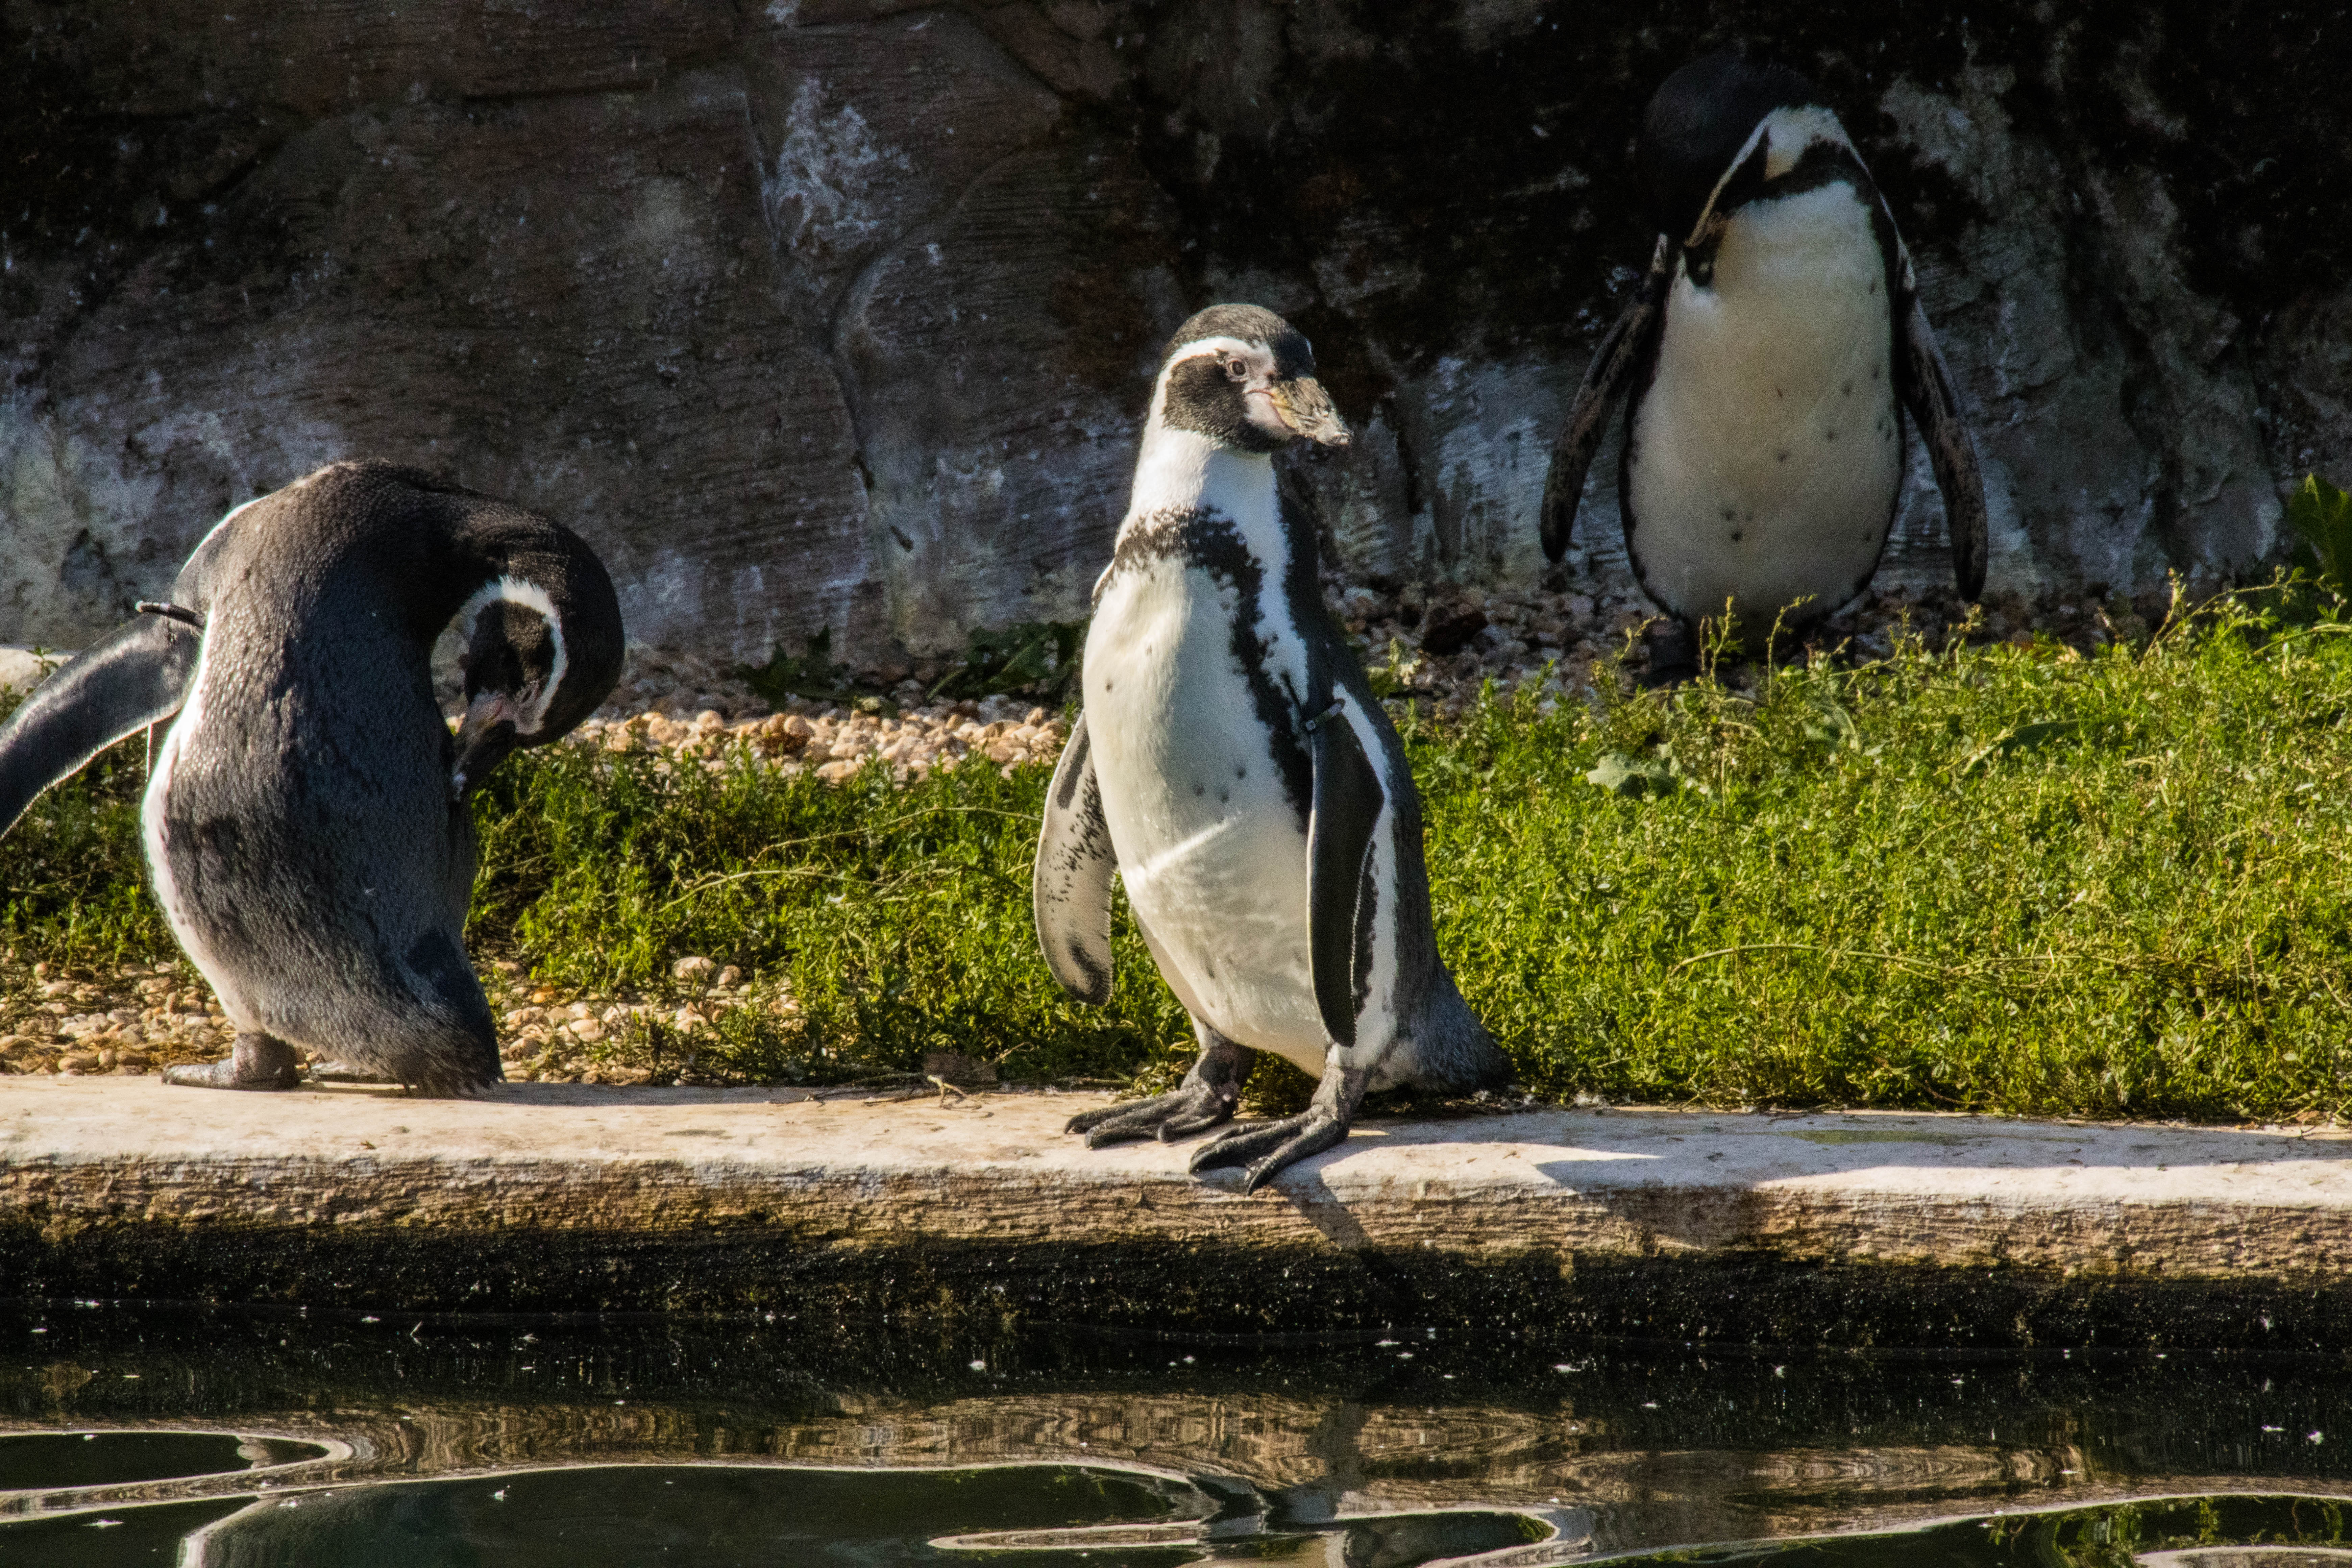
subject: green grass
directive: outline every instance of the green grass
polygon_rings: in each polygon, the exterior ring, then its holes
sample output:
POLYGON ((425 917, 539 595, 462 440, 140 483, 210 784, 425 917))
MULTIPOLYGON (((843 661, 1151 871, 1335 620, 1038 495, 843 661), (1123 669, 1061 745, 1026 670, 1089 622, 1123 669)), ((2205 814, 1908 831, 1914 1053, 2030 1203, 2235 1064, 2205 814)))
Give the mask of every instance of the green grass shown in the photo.
MULTIPOLYGON (((2082 658, 2054 645, 1898 648, 1877 664, 1768 672, 1744 695, 1710 682, 1543 715, 1533 700, 1486 702, 1457 725, 1405 724, 1426 803, 1441 948, 1532 1089, 1646 1101, 1954 1108, 2040 1114, 2265 1119, 2352 1110, 2352 629, 2329 620, 2281 627, 2248 595, 2144 644, 2082 658)), ((706 953, 788 990, 798 1014, 751 1007, 728 1016, 698 1067, 735 1079, 827 1081, 914 1067, 928 1049, 993 1059, 1008 1078, 1168 1079, 1192 1054, 1187 1025, 1123 918, 1114 1003, 1097 1012, 1064 999, 1034 951, 1027 874, 1046 770, 972 766, 898 789, 876 770, 840 790, 747 765, 715 773, 563 746, 510 762, 478 800, 486 861, 470 935, 478 955, 516 957, 561 990, 661 994, 676 957, 706 953)), ((0 927, 16 961, 89 964, 168 956, 137 862, 137 748, 44 799, 0 848, 0 927)))

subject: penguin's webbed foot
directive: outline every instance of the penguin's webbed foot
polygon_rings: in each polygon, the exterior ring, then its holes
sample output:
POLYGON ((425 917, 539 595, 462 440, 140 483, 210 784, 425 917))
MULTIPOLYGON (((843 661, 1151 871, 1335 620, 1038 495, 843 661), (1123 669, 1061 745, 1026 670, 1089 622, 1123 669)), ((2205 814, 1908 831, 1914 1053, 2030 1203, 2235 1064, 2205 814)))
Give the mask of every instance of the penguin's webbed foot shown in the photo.
POLYGON ((1335 1146, 1348 1137, 1349 1122, 1320 1106, 1302 1114, 1226 1134, 1197 1151, 1189 1166, 1194 1174, 1209 1170, 1239 1165, 1246 1167, 1242 1191, 1254 1194, 1284 1167, 1335 1146))
POLYGON ((1231 1132, 1200 1148, 1189 1163, 1192 1173, 1237 1165, 1245 1167, 1243 1192, 1253 1194, 1285 1167, 1331 1148, 1347 1139, 1353 1115, 1367 1088, 1369 1074, 1361 1068, 1343 1068, 1335 1064, 1328 1066, 1309 1109, 1303 1114, 1231 1132))
POLYGON ((240 1032, 229 1059, 207 1064, 178 1064, 167 1068, 162 1077, 166 1083, 187 1087, 266 1091, 292 1089, 299 1087, 303 1080, 291 1047, 271 1037, 240 1032))
POLYGON ((166 1068, 162 1077, 166 1083, 185 1087, 269 1091, 298 1089, 303 1080, 299 1071, 258 1079, 249 1079, 239 1076, 233 1059, 205 1064, 184 1063, 166 1068))
POLYGON ((1230 1122, 1236 1110, 1237 1093, 1229 1088, 1190 1079, 1174 1090, 1137 1102, 1112 1106, 1074 1116, 1065 1128, 1066 1133, 1085 1133, 1089 1149, 1155 1135, 1164 1143, 1230 1122))
POLYGON ((1245 1049, 1198 1018, 1192 1022, 1202 1050, 1176 1090, 1129 1104, 1116 1105, 1074 1116, 1066 1126, 1065 1133, 1085 1133, 1089 1149, 1154 1135, 1164 1143, 1230 1122, 1238 1106, 1241 1084, 1246 1073, 1245 1049))

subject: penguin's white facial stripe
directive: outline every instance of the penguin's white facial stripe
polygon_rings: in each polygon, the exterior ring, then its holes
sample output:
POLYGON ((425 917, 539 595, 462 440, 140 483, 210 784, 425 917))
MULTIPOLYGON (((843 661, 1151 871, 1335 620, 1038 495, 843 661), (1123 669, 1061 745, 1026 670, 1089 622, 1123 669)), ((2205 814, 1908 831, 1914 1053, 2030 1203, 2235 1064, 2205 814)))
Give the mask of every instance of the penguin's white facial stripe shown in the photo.
MULTIPOLYGON (((1165 427, 1170 382, 1181 366, 1202 360, 1214 359, 1228 364, 1238 363, 1245 368, 1244 386, 1262 389, 1274 375, 1276 363, 1267 343, 1219 335, 1188 343, 1170 358, 1155 381, 1149 417, 1150 426, 1165 427)), ((1251 398, 1253 405, 1264 401, 1260 398, 1251 398)))
POLYGON ((551 651, 547 673, 537 682, 509 695, 517 734, 526 736, 540 732, 548 710, 562 683, 569 663, 561 616, 546 590, 527 580, 506 574, 486 584, 475 593, 460 609, 455 622, 470 643, 481 615, 495 605, 516 606, 539 616, 546 626, 551 651))
POLYGON ((1270 378, 1274 370, 1274 356, 1266 342, 1221 335, 1190 342, 1171 356, 1155 381, 1150 416, 1156 423, 1162 416, 1170 378, 1179 366, 1193 360, 1210 357, 1241 361, 1251 367, 1254 378, 1270 378))
POLYGON ((1818 145, 1833 145, 1853 155, 1853 146, 1833 111, 1816 106, 1775 109, 1759 121, 1719 175, 1685 244, 1695 247, 1702 243, 1710 228, 1725 216, 1717 211, 1727 188, 1761 147, 1765 157, 1763 178, 1768 183, 1793 172, 1810 148, 1818 145))
POLYGON ((1765 175, 1767 181, 1777 179, 1794 169, 1811 145, 1828 144, 1853 153, 1853 148, 1836 116, 1827 109, 1817 107, 1776 109, 1759 123, 1759 133, 1769 139, 1765 175))
POLYGON ((559 617, 550 596, 539 584, 509 575, 503 575, 486 584, 472 595, 458 611, 456 621, 469 635, 480 612, 493 604, 510 604, 537 612, 551 627, 558 623, 559 617))
POLYGON ((1200 340, 1175 352, 1156 387, 1150 429, 1194 431, 1211 437, 1219 447, 1236 451, 1267 454, 1302 437, 1322 445, 1345 446, 1351 435, 1314 374, 1311 355, 1296 333, 1286 333, 1273 343, 1227 338, 1200 340))
POLYGON ((1723 196, 1725 189, 1754 153, 1760 140, 1768 136, 1770 119, 1769 115, 1754 128, 1738 152, 1718 176, 1690 232, 1682 242, 1686 246, 1696 246, 1700 242, 1716 215, 1717 205, 1723 196))

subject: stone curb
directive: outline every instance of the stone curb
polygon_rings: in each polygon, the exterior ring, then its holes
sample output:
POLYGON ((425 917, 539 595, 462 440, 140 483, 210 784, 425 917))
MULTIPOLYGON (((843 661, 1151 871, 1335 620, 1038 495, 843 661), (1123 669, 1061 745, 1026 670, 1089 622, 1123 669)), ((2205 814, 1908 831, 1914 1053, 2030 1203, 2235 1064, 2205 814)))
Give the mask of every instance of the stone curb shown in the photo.
POLYGON ((1244 1197, 1235 1172, 1188 1176, 1189 1143, 1088 1151, 1059 1128, 1101 1097, 1006 1092, 956 1098, 516 1085, 475 1100, 430 1100, 355 1087, 247 1097, 174 1089, 154 1079, 10 1079, 0 1092, 0 1293, 277 1301, 426 1310, 816 1310, 1056 1319, 1213 1333, 1356 1331, 1395 1322, 1480 1322, 1539 1335, 1969 1349, 2189 1346, 2328 1353, 2352 1342, 2352 1139, 2269 1131, 2076 1125, 1900 1113, 1799 1116, 1659 1110, 1557 1110, 1361 1126, 1349 1142, 1244 1197))

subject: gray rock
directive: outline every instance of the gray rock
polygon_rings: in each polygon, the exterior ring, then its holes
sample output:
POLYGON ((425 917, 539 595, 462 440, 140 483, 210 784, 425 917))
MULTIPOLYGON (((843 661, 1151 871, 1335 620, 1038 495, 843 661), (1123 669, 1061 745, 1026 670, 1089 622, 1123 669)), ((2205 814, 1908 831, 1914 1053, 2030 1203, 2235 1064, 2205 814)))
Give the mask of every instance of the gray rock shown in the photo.
POLYGON ((1168 334, 1186 313, 1168 257, 1173 239, 1162 201, 1125 150, 1086 141, 1013 157, 990 169, 939 223, 916 232, 868 268, 842 307, 835 341, 871 479, 872 563, 886 588, 889 632, 917 652, 954 649, 980 624, 1083 616, 1126 501, 1139 398, 1168 334))
POLYGON ((291 140, 231 195, 214 221, 152 251, 53 347, 38 391, 0 408, 10 547, 0 562, 8 639, 76 647, 170 583, 177 563, 226 509, 330 459, 361 452, 436 468, 573 521, 612 566, 634 636, 751 651, 803 625, 846 616, 862 582, 865 499, 848 415, 824 355, 774 310, 772 262, 734 71, 686 73, 646 93, 568 95, 467 107, 428 101, 328 119, 291 140))
MULTIPOLYGON (((2290 47, 2275 16, 2227 5, 2111 27, 2016 1, 1904 14, 1716 5, 1667 19, 1497 0, 1366 15, 1327 0, 1179 0, 1161 7, 1063 0, 898 9, 893 0, 635 0, 595 8, 445 0, 394 8, 270 12, 5 0, 0 123, 24 147, 0 216, 0 641, 78 647, 154 590, 221 511, 330 458, 365 454, 425 464, 565 517, 607 554, 636 638, 725 663, 830 626, 837 653, 869 666, 956 647, 975 626, 1081 616, 1120 510, 1150 367, 1172 324, 1213 298, 1260 300, 1307 331, 1358 442, 1286 464, 1344 573, 1506 584, 1542 574, 1533 530, 1551 434, 1586 360, 1646 252, 1626 150, 1642 101, 1665 70, 1735 28, 1769 39, 1823 83, 1896 205, 1987 461, 1997 589, 2028 594, 2228 580, 2275 557, 2281 487, 2310 468, 2352 479, 2352 265, 2312 197, 2352 177, 2352 137, 2329 117, 2279 112, 2335 90, 2326 17, 2290 47)), ((1599 600, 1629 595, 1608 450, 1594 465, 1569 574, 1599 600)), ((1924 588, 1949 582, 1940 503, 1920 461, 1880 580, 1924 588)))

